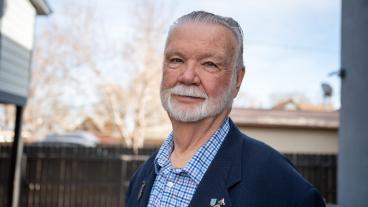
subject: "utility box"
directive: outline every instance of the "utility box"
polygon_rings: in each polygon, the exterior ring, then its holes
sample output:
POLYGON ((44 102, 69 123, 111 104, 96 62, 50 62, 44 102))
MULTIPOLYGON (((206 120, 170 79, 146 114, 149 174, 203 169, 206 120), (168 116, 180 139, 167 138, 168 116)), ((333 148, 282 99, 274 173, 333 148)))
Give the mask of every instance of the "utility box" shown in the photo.
POLYGON ((28 89, 30 81, 32 52, 34 39, 34 31, 36 15, 48 15, 51 11, 49 7, 44 0, 0 0, 0 103, 15 104, 19 106, 24 106, 26 102, 28 94, 28 89))

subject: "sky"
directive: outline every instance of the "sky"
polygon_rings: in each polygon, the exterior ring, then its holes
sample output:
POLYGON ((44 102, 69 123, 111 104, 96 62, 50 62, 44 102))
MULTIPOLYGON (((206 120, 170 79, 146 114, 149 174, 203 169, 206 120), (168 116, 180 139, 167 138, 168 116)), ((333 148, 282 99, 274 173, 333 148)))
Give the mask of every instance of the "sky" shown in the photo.
MULTIPOLYGON (((204 10, 225 16, 230 16, 239 22, 244 32, 244 57, 246 68, 246 75, 241 88, 240 98, 234 102, 236 106, 255 106, 267 108, 271 107, 275 97, 303 94, 311 103, 319 103, 323 102, 321 83, 326 82, 332 86, 334 93, 331 101, 337 110, 340 106, 340 79, 336 76, 328 76, 328 74, 339 69, 340 65, 340 26, 341 2, 337 0, 281 0, 277 1, 265 0, 245 0, 241 1, 227 0, 188 0, 184 1, 174 0, 156 1, 170 12, 168 25, 180 16, 195 10, 204 10)), ((55 14, 63 7, 65 3, 91 4, 95 5, 97 13, 105 24, 104 28, 107 38, 115 39, 122 38, 128 38, 132 35, 132 26, 135 22, 134 14, 128 11, 134 7, 135 1, 121 0, 69 1, 47 0, 55 14)), ((46 18, 37 20, 36 29, 39 30, 45 25, 46 18)), ((167 28, 160 41, 164 40, 167 28)))

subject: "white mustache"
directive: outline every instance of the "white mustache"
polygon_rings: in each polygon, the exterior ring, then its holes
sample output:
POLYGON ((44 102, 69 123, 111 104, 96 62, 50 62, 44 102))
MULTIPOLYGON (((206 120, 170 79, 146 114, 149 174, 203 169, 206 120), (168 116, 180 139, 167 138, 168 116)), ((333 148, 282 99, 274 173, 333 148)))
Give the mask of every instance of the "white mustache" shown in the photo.
POLYGON ((194 86, 188 86, 180 84, 170 89, 169 90, 169 91, 171 95, 188 96, 199 98, 207 99, 208 97, 206 93, 198 87, 194 86))

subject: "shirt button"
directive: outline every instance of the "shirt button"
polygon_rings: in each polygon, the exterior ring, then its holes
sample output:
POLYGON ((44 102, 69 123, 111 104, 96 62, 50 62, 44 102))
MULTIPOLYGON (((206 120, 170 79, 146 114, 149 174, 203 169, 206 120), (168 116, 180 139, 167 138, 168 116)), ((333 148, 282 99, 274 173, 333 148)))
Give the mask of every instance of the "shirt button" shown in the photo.
POLYGON ((174 186, 174 183, 169 181, 167 184, 168 187, 170 188, 174 186))

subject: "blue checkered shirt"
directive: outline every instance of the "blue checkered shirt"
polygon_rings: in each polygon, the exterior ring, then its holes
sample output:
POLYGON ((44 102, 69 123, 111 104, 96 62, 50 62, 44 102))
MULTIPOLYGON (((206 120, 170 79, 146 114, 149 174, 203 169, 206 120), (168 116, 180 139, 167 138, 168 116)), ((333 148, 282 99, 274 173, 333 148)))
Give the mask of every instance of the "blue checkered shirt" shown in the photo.
POLYGON ((187 164, 184 168, 173 168, 170 161, 170 155, 173 149, 174 143, 173 138, 173 134, 171 133, 160 148, 160 149, 154 161, 154 165, 157 176, 153 185, 148 203, 148 207, 185 207, 189 205, 195 191, 201 180, 215 156, 230 128, 228 117, 222 125, 212 136, 207 143, 200 148, 187 164))

